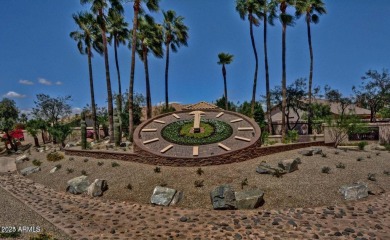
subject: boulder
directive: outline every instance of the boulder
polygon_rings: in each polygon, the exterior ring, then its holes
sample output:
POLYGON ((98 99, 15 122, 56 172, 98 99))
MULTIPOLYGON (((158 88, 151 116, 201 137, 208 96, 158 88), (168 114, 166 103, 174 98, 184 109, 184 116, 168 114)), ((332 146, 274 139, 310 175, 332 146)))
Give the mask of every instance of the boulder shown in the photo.
POLYGON ((170 206, 176 205, 176 204, 182 200, 183 196, 184 195, 182 191, 177 191, 172 200, 170 204, 170 206))
POLYGON ((168 206, 171 202, 175 195, 177 191, 174 189, 158 186, 157 185, 154 189, 153 193, 150 200, 152 204, 164 206, 168 206))
POLYGON ((219 210, 236 209, 236 203, 235 194, 230 185, 222 185, 217 187, 212 191, 210 192, 210 196, 214 211, 215 210, 219 210))
POLYGON ((24 154, 25 155, 22 155, 18 157, 15 159, 15 163, 21 163, 25 161, 29 160, 28 156, 24 154))
POLYGON ((55 167, 49 171, 51 172, 49 173, 53 173, 59 170, 57 167, 55 167))
POLYGON ((366 183, 362 182, 357 182, 359 183, 354 183, 349 185, 345 185, 340 187, 339 192, 343 195, 345 200, 356 200, 367 197, 368 195, 368 187, 366 183))
POLYGON ((102 196, 104 191, 106 191, 108 188, 107 181, 105 180, 95 179, 95 181, 87 188, 87 192, 89 196, 93 197, 102 196))
POLYGON ((303 150, 299 152, 301 155, 306 156, 313 156, 313 150, 303 150))
POLYGON ((254 189, 252 190, 236 192, 235 191, 235 196, 237 209, 254 209, 258 207, 264 202, 263 198, 264 194, 264 192, 259 189, 254 189))
POLYGON ((20 171, 20 173, 24 176, 26 176, 39 171, 41 170, 40 167, 36 166, 32 166, 25 168, 20 171))
POLYGON ((295 159, 289 159, 285 160, 282 160, 282 161, 278 163, 278 167, 279 167, 284 170, 285 170, 286 173, 290 173, 296 170, 298 170, 298 164, 299 164, 297 160, 295 159))
POLYGON ((257 166, 256 171, 257 173, 262 174, 271 174, 273 170, 271 167, 271 166, 264 162, 261 162, 259 166, 257 166))
POLYGON ((321 148, 312 148, 311 150, 314 155, 317 154, 322 154, 323 152, 321 148))
POLYGON ((375 150, 382 151, 386 151, 386 147, 381 145, 377 145, 375 148, 375 150))
POLYGON ((72 179, 67 182, 68 186, 66 190, 66 191, 71 193, 74 194, 80 194, 86 192, 90 184, 86 176, 83 175, 72 179))

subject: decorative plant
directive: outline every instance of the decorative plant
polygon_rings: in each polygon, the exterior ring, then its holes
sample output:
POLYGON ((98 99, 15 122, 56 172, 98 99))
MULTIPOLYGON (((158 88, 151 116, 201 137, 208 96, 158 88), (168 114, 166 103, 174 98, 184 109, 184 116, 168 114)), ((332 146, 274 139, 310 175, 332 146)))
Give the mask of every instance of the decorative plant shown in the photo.
POLYGON ((340 162, 337 164, 336 163, 336 168, 345 169, 346 166, 344 166, 346 165, 340 162))
POLYGON ((241 189, 245 188, 243 187, 246 186, 248 185, 248 180, 246 177, 245 179, 241 181, 241 189))
POLYGON ((160 173, 161 172, 161 168, 157 166, 157 167, 154 168, 154 172, 156 173, 160 173))
POLYGON ((48 154, 47 155, 47 160, 50 161, 58 161, 64 158, 64 157, 61 153, 57 152, 53 152, 48 154))
POLYGON ((34 166, 41 166, 42 162, 40 160, 34 159, 32 162, 34 166))
POLYGON ((194 185, 194 186, 199 188, 204 186, 204 180, 195 180, 194 185))
POLYGON ((332 168, 326 166, 322 168, 321 171, 323 173, 329 174, 331 169, 332 168))
POLYGON ((201 175, 205 172, 201 169, 203 168, 198 168, 197 171, 196 171, 198 175, 201 175))

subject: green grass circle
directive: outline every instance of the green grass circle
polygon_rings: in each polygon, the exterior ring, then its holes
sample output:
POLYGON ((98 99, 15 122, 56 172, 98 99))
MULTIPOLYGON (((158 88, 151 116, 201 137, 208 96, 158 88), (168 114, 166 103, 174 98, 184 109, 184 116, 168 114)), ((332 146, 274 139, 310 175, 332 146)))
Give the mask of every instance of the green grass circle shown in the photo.
POLYGON ((161 134, 163 138, 167 141, 177 144, 182 145, 203 145, 210 144, 222 141, 228 138, 232 135, 233 131, 232 127, 228 123, 221 121, 210 119, 202 119, 200 126, 205 129, 203 133, 190 133, 190 130, 193 126, 193 120, 184 120, 175 122, 168 125, 161 130, 161 134))

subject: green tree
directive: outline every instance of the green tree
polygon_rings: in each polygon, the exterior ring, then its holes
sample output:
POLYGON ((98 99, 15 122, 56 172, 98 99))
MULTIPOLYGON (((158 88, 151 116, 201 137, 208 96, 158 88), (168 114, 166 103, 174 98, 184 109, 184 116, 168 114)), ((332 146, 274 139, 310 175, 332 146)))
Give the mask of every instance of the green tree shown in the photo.
POLYGON ((16 144, 14 144, 13 140, 10 134, 10 132, 13 128, 18 118, 19 111, 16 105, 15 101, 12 100, 7 98, 3 98, 0 102, 0 130, 4 132, 5 132, 8 141, 14 151, 17 151, 18 149, 16 144))
POLYGON ((354 91, 357 96, 357 103, 361 106, 365 108, 370 108, 370 122, 376 122, 376 116, 377 112, 390 102, 390 75, 387 69, 383 69, 382 74, 375 70, 370 70, 366 72, 365 76, 362 77, 362 82, 358 90, 354 85, 353 88, 354 91))
POLYGON ((168 75, 170 55, 170 48, 175 53, 182 45, 187 46, 188 34, 188 27, 183 23, 184 17, 180 16, 177 16, 176 12, 172 10, 169 10, 166 12, 163 11, 164 20, 163 21, 163 34, 165 49, 166 58, 165 73, 165 108, 169 110, 168 87, 168 75))
POLYGON ((110 142, 114 142, 113 109, 113 102, 111 85, 109 65, 108 55, 107 40, 107 35, 106 37, 107 29, 107 21, 106 23, 107 15, 106 11, 109 7, 108 1, 112 10, 123 13, 123 7, 120 0, 80 0, 81 4, 91 4, 91 11, 95 14, 97 22, 101 31, 102 38, 103 44, 103 52, 104 56, 105 70, 107 90, 108 113, 109 119, 109 128, 110 142))
POLYGON ((286 100, 287 96, 286 95, 287 87, 286 80, 287 82, 286 69, 286 34, 287 26, 291 26, 294 24, 294 20, 293 16, 287 13, 287 10, 288 6, 293 4, 293 0, 276 0, 279 4, 279 11, 280 9, 279 19, 282 25, 282 140, 284 140, 286 132, 286 121, 285 117, 287 104, 286 100))
MULTIPOLYGON (((215 100, 215 105, 222 109, 226 108, 226 102, 225 97, 223 94, 222 97, 215 100)), ((228 101, 228 106, 227 110, 231 111, 235 111, 237 110, 237 106, 232 101, 228 101)))
POLYGON ((94 93, 94 86, 92 64, 92 56, 93 58, 92 48, 94 48, 97 53, 101 55, 103 52, 103 48, 101 39, 101 35, 99 33, 99 29, 95 20, 93 14, 86 12, 81 12, 77 14, 73 14, 73 18, 79 29, 70 33, 70 37, 76 41, 79 52, 84 55, 86 53, 88 60, 89 81, 90 87, 91 105, 94 133, 94 137, 96 141, 99 138, 96 114, 96 107, 94 93))
POLYGON ((24 124, 26 124, 28 120, 28 118, 26 114, 25 113, 21 113, 23 114, 20 114, 19 121, 24 124))
POLYGON ((155 56, 159 58, 163 58, 162 41, 162 29, 160 25, 157 25, 152 17, 148 15, 139 17, 141 18, 138 21, 139 24, 137 34, 137 51, 141 60, 142 60, 144 64, 146 87, 146 97, 147 119, 150 119, 152 116, 152 107, 150 87, 149 72, 148 60, 148 56, 150 52, 155 56))
POLYGON ((255 60, 255 69, 253 85, 252 93, 251 108, 251 114, 253 117, 255 106, 255 101, 257 84, 258 66, 258 56, 257 52, 254 38, 253 33, 253 25, 257 27, 260 25, 259 15, 260 13, 260 5, 259 1, 255 0, 236 0, 236 10, 239 14, 242 20, 245 20, 246 16, 247 16, 249 22, 250 34, 252 46, 254 52, 255 60))
POLYGON ((310 66, 308 96, 309 101, 308 110, 308 130, 309 134, 312 134, 312 112, 311 108, 312 98, 312 92, 313 72, 313 68, 314 62, 312 42, 311 35, 311 23, 317 24, 319 21, 319 15, 326 14, 325 3, 321 0, 297 0, 295 5, 296 11, 296 16, 299 17, 305 14, 305 19, 307 26, 308 43, 309 47, 310 57, 310 66))
POLYGON ((123 112, 122 107, 123 101, 122 96, 121 81, 117 49, 121 44, 125 45, 129 37, 129 33, 128 24, 125 20, 123 15, 119 12, 112 9, 110 9, 108 15, 108 25, 107 29, 110 36, 108 39, 109 43, 113 42, 115 58, 115 62, 116 66, 118 81, 118 110, 121 114, 122 110, 123 112))
POLYGON ((233 60, 234 56, 228 53, 226 53, 222 52, 218 54, 219 61, 218 64, 221 65, 222 65, 222 73, 224 81, 224 92, 225 106, 225 110, 228 110, 228 102, 227 87, 226 74, 226 70, 225 65, 226 65, 230 64, 233 60))
POLYGON ((34 138, 34 144, 36 147, 40 147, 38 137, 39 129, 40 131, 39 121, 35 119, 32 119, 27 122, 27 124, 26 129, 29 134, 34 138))
POLYGON ((55 125, 51 127, 50 126, 48 130, 51 135, 53 136, 55 144, 56 142, 60 142, 63 148, 64 146, 65 148, 65 141, 66 139, 72 131, 72 128, 68 125, 70 124, 55 124, 55 125))
MULTIPOLYGON (((131 51, 131 64, 129 90, 129 140, 131 141, 133 140, 134 124, 134 86, 135 64, 136 44, 132 44, 131 51)), ((144 12, 143 6, 143 2, 145 4, 149 11, 155 12, 159 10, 159 0, 132 0, 134 4, 133 5, 133 11, 134 13, 133 20, 132 43, 137 43, 137 32, 138 26, 139 14, 144 12)))
POLYGON ((38 119, 42 119, 48 121, 53 125, 57 124, 60 119, 67 116, 71 113, 71 107, 68 102, 72 98, 69 96, 53 98, 48 95, 44 94, 36 94, 37 99, 38 100, 34 101, 36 108, 33 108, 33 115, 38 119))

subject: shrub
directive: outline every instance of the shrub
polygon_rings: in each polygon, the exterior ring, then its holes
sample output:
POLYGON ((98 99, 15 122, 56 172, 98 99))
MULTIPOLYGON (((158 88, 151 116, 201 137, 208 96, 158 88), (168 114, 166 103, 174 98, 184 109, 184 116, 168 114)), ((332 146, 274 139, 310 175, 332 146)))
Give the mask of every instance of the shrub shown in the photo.
POLYGON ((98 166, 102 166, 104 163, 105 162, 100 162, 100 160, 97 164, 98 166))
POLYGON ((199 188, 204 186, 204 180, 195 180, 194 185, 194 186, 199 188))
POLYGON ((61 170, 62 165, 60 164, 58 164, 54 166, 59 170, 60 168, 61 170))
POLYGON ((334 154, 337 155, 341 152, 338 151, 335 151, 334 154))
POLYGON ((370 159, 371 157, 371 155, 367 155, 367 158, 370 159))
POLYGON ((283 177, 284 171, 278 168, 275 168, 273 173, 272 171, 272 176, 275 177, 279 178, 282 177, 283 177))
POLYGON ((287 132, 284 142, 287 143, 297 142, 299 138, 298 131, 294 130, 289 130, 291 131, 287 131, 287 132))
POLYGON ((365 159, 363 157, 359 157, 358 156, 357 161, 361 161, 365 159))
POLYGON ((111 166, 112 164, 112 167, 117 167, 121 165, 116 162, 112 162, 111 166))
POLYGON ((90 159, 86 158, 83 160, 85 163, 89 161, 89 160, 90 159))
POLYGON ((368 173, 368 175, 367 179, 371 181, 376 181, 376 175, 372 173, 368 173))
POLYGON ((246 177, 245 179, 241 181, 241 189, 245 188, 243 187, 246 186, 248 185, 248 180, 246 177))
POLYGON ((383 173, 386 175, 390 176, 390 171, 386 171, 386 169, 383 173))
POLYGON ((70 168, 67 168, 67 173, 69 174, 74 172, 74 169, 70 168))
POLYGON ((33 165, 36 166, 41 166, 42 162, 40 160, 34 159, 32 162, 33 165))
POLYGON ((331 169, 332 168, 326 166, 322 168, 321 171, 323 173, 329 174, 331 169))
POLYGON ((52 162, 61 160, 65 157, 63 155, 58 152, 53 152, 48 154, 47 155, 47 160, 50 161, 54 161, 52 162))
POLYGON ((344 166, 346 165, 340 162, 337 164, 336 163, 336 168, 345 169, 346 166, 344 166))
POLYGON ((321 153, 321 156, 324 158, 328 157, 327 156, 327 154, 325 153, 321 153))
POLYGON ((41 233, 37 233, 39 234, 33 237, 30 237, 30 240, 58 240, 52 236, 44 231, 41 233))
POLYGON ((69 157, 69 161, 73 161, 74 159, 74 157, 69 157))
POLYGON ((126 187, 128 190, 132 190, 133 189, 132 184, 129 183, 126 187))
POLYGON ((156 173, 160 173, 161 172, 161 168, 157 166, 157 167, 154 168, 154 172, 156 173))
POLYGON ((87 176, 87 172, 84 170, 82 170, 81 173, 82 175, 87 176))
POLYGON ((196 172, 197 172, 198 175, 201 175, 205 172, 200 168, 198 168, 196 172))
POLYGON ((0 231, 0 237, 1 239, 6 238, 19 238, 21 236, 21 232, 19 231, 3 232, 0 231))
POLYGON ((359 150, 364 150, 365 146, 369 145, 368 144, 366 141, 362 141, 358 143, 358 146, 359 150))
POLYGON ((376 152, 376 156, 379 156, 380 154, 380 152, 376 152))

